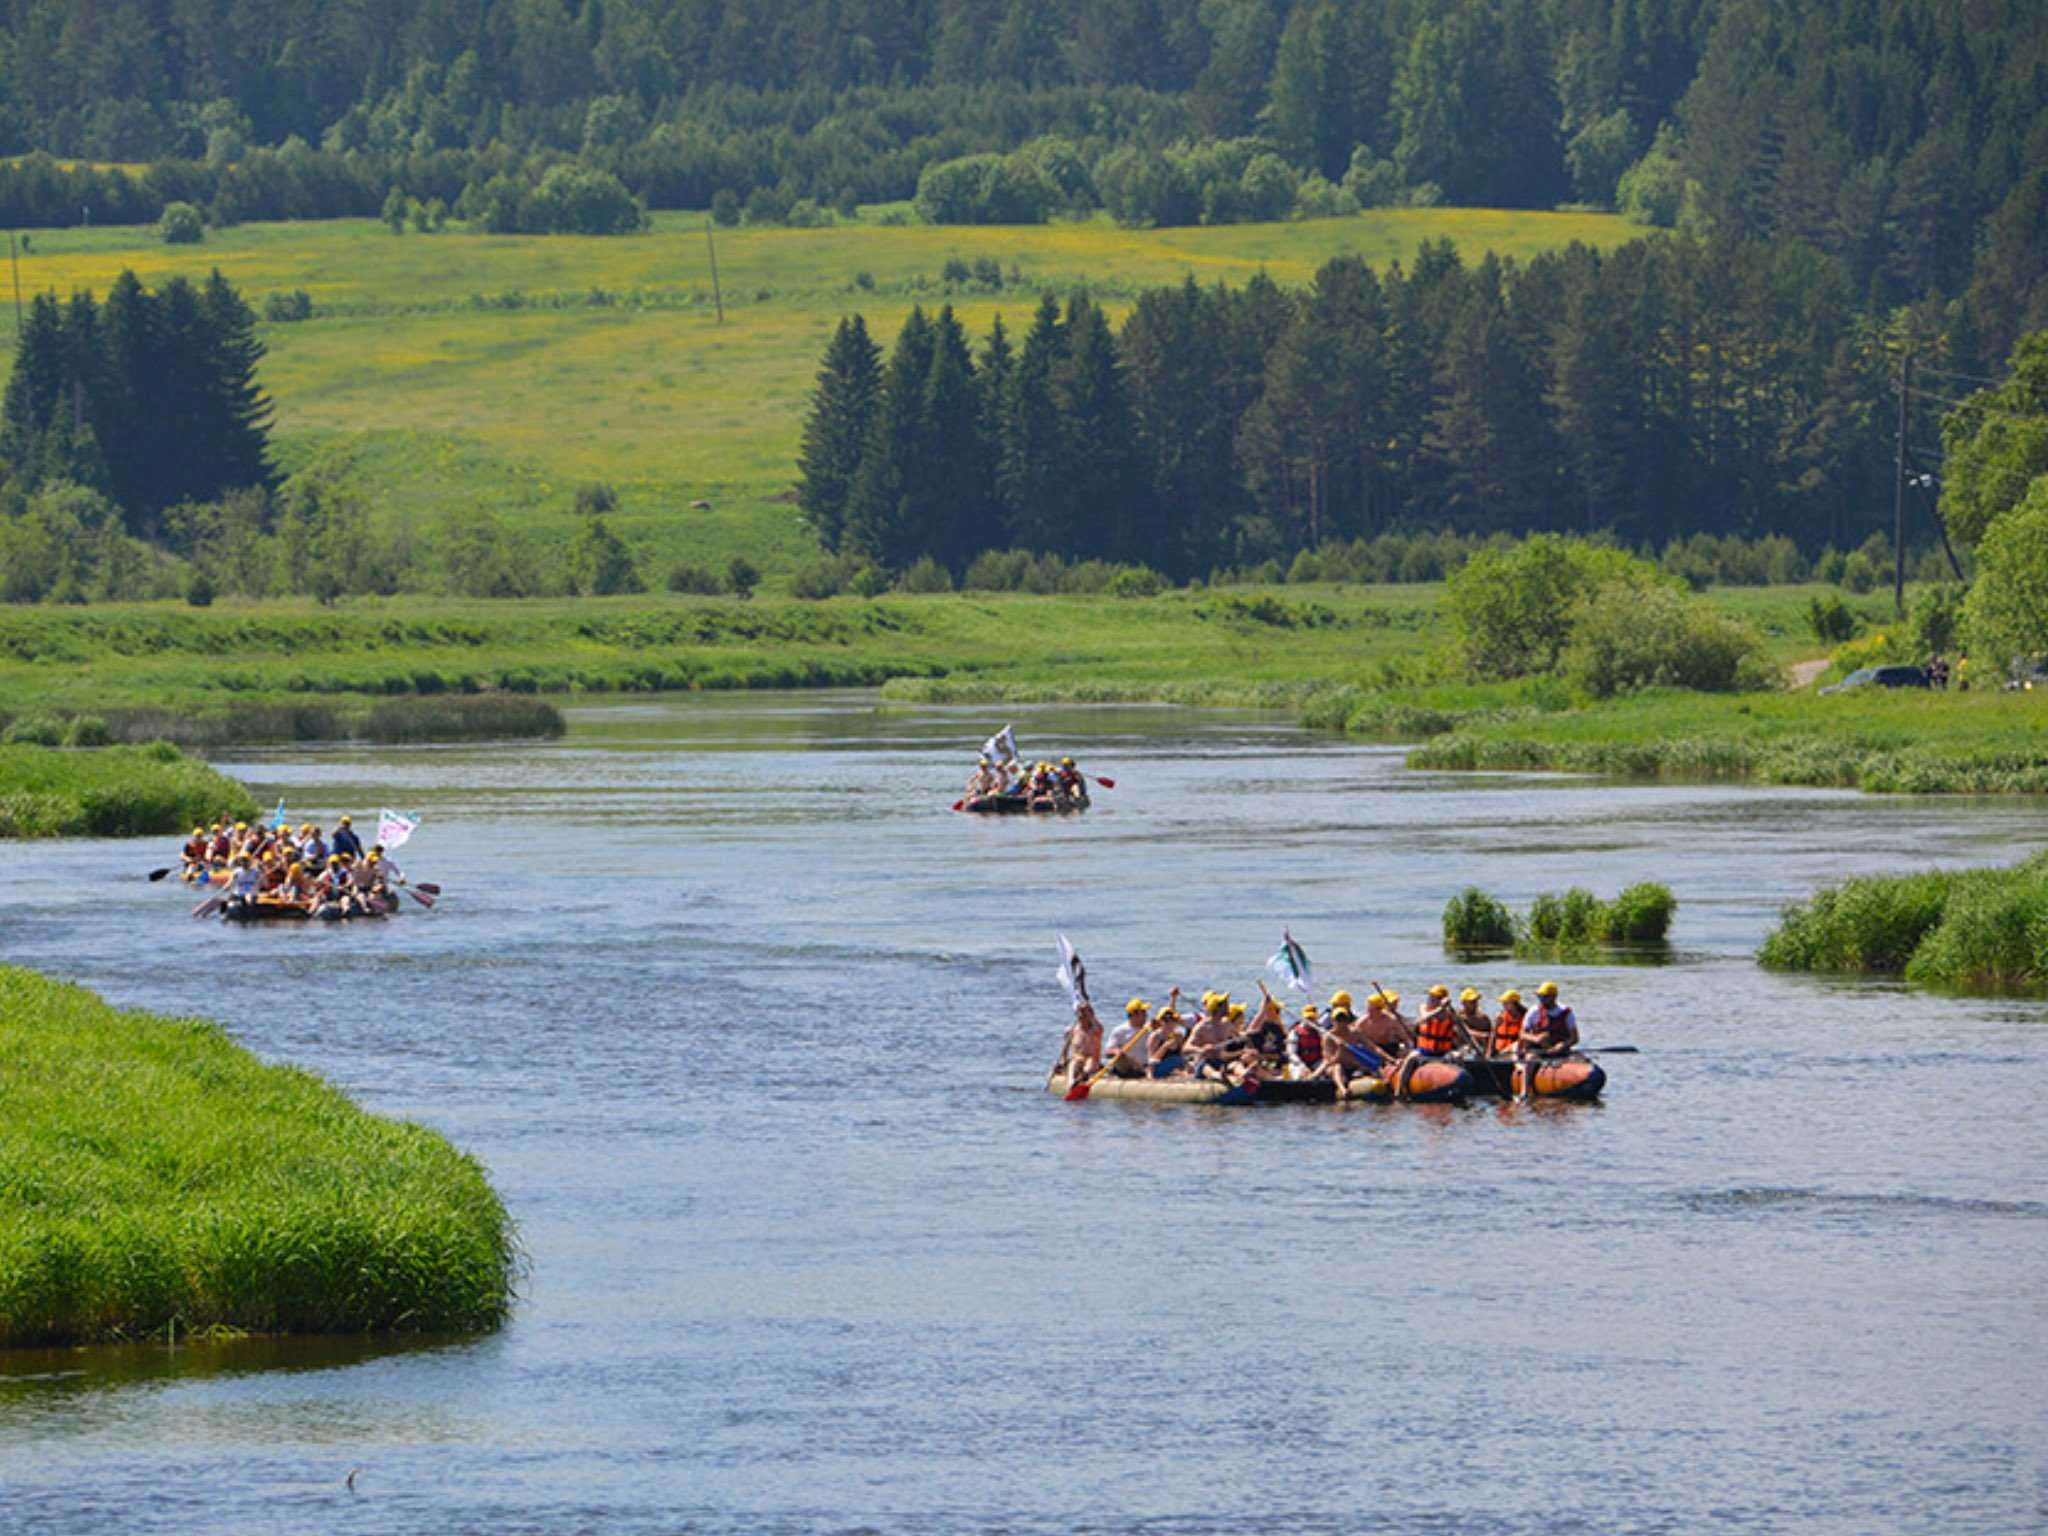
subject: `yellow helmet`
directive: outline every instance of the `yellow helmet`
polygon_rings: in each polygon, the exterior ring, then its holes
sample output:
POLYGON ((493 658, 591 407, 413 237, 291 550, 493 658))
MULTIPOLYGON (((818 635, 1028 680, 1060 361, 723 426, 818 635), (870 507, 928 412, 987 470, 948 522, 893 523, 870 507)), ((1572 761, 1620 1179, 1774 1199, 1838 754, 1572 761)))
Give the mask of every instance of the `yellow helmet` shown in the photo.
POLYGON ((1523 1001, 1518 990, 1510 988, 1502 993, 1498 1000, 1502 1004, 1519 1006, 1523 1001))
POLYGON ((298 830, 301 835, 309 834, 313 829, 312 823, 301 823, 298 830))
POLYGON ((1142 1016, 1148 1013, 1150 1005, 1145 999, 1133 997, 1127 1004, 1126 1011, 1127 1016, 1137 1015, 1142 1016))
POLYGON ((1352 1007, 1352 1000, 1350 992, 1343 990, 1339 990, 1330 997, 1328 1005, 1331 1009, 1352 1007))
POLYGON ((1475 988, 1467 987, 1460 994, 1460 1002, 1466 1003, 1479 1001, 1481 995, 1475 988))
POLYGON ((1303 1006, 1301 1010, 1301 1018, 1312 1021, 1318 1019, 1319 1015, 1316 1005, 1310 1003, 1303 1006))
POLYGON ((1229 1005, 1228 1016, 1232 1022, 1241 1021, 1246 1016, 1246 1009, 1244 1003, 1233 1003, 1229 1005))
POLYGON ((339 819, 339 825, 346 826, 353 824, 351 816, 347 814, 343 814, 339 819))
POLYGON ((1449 995, 1448 988, 1443 984, 1435 984, 1428 988, 1427 995, 1433 999, 1447 999, 1449 995))
POLYGON ((1170 1003, 1162 1003, 1154 1013, 1154 1022, 1174 1017, 1176 1017, 1170 1003))
POLYGON ((366 858, 370 861, 377 861, 381 860, 382 854, 382 850, 380 846, 369 851, 366 858))
POLYGON ((196 837, 204 835, 204 828, 196 825, 192 830, 192 835, 196 837))
POLYGON ((1400 1000, 1400 995, 1398 992, 1390 991, 1384 994, 1384 1002, 1389 1007, 1397 1006, 1400 1000))
POLYGON ((1370 994, 1366 1000, 1369 1007, 1385 1007, 1388 1000, 1385 994, 1377 991, 1370 994))
POLYGON ((1559 990, 1557 984, 1553 981, 1546 980, 1537 987, 1537 996, 1548 999, 1557 996, 1559 990))
POLYGON ((295 861, 290 864, 288 872, 289 875, 296 876, 303 872, 303 866, 299 861, 295 861))
POLYGON ((234 830, 238 832, 247 831, 247 823, 239 821, 235 823, 234 830))
POLYGON ((1070 756, 1063 756, 1060 760, 1061 767, 1071 768, 1075 766, 1074 759, 1070 756))

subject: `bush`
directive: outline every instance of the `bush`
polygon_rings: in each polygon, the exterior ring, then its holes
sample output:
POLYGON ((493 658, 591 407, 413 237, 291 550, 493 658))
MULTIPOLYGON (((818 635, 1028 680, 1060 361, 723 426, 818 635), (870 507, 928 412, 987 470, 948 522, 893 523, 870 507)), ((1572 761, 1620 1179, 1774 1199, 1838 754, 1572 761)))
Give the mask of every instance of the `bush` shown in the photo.
POLYGON ((575 493, 574 509, 579 514, 587 516, 601 515, 616 510, 618 503, 616 491, 607 483, 595 482, 580 486, 575 493))
POLYGON ((1512 548, 1480 548, 1449 580, 1445 598, 1463 663, 1477 677, 1510 678, 1557 671, 1582 611, 1584 594, 1601 593, 1605 602, 1627 601, 1627 594, 1671 586, 1671 579, 1643 560, 1612 548, 1541 533, 1512 548))
POLYGON ((559 164, 550 168, 523 202, 520 216, 523 227, 537 233, 612 235, 636 232, 645 225, 645 212, 620 180, 611 173, 575 164, 559 164))
POLYGON ((112 739, 107 723, 102 717, 89 715, 74 716, 68 723, 63 734, 63 745, 74 748, 94 748, 108 746, 112 739))
POLYGON ((1446 948, 1505 948, 1514 945, 1517 934, 1513 917, 1505 905, 1475 886, 1469 886, 1446 905, 1442 919, 1443 940, 1446 948))
POLYGON ((668 590, 673 593, 696 595, 716 595, 724 591, 724 584, 716 573, 707 568, 685 562, 671 568, 667 582, 668 590))
POLYGON ((1862 595, 1871 592, 1877 585, 1879 578, 1878 568, 1867 553, 1860 549, 1847 555, 1842 562, 1839 581, 1841 585, 1853 594, 1862 595))
POLYGON ((167 244, 201 243, 204 239, 204 221, 198 209, 189 202, 175 201, 165 204, 158 221, 157 230, 160 239, 167 244))
POLYGON ((728 588, 741 601, 749 601, 760 580, 760 571, 743 556, 734 556, 728 563, 725 580, 728 588))
POLYGON ((313 304, 309 295, 301 288, 287 292, 272 291, 265 299, 264 312, 266 320, 278 323, 293 323, 310 319, 313 314, 313 304))
POLYGON ((195 570, 187 584, 186 599, 189 605, 200 608, 209 607, 215 599, 216 592, 214 582, 204 570, 195 570))
POLYGON ((1561 660, 1566 676, 1597 699, 1654 687, 1674 687, 1706 692, 1734 692, 1769 675, 1763 642, 1749 627, 1684 594, 1665 588, 1647 588, 1626 581, 1598 588, 1576 614, 1570 647, 1561 660))
POLYGON ((1942 582, 1927 587, 1915 596, 1910 611, 1912 647, 1916 660, 1950 652, 1959 638, 1967 589, 1957 582, 1942 582))
POLYGON ((1167 589, 1167 582, 1161 574, 1145 566, 1137 566, 1118 571, 1109 581, 1106 588, 1108 595, 1118 598, 1153 598, 1167 589))
POLYGON ((0 735, 0 744, 55 747, 64 743, 65 723, 54 717, 45 715, 15 719, 0 735))
POLYGON ((1808 616, 1809 626, 1816 639, 1825 644, 1835 645, 1845 642, 1854 636, 1861 622, 1837 593, 1830 593, 1824 596, 1815 596, 1809 601, 1808 616))
POLYGON ((1976 580, 1964 605, 1964 629, 1974 668, 1980 675, 2003 675, 2013 663, 2048 652, 2048 477, 2041 477, 2021 502, 1992 521, 1978 548, 1976 580))
POLYGON ((927 555, 906 570, 898 582, 898 589, 906 593, 919 594, 950 593, 953 589, 953 583, 948 569, 927 555))
POLYGON ((890 582, 887 573, 874 564, 862 564, 853 573, 846 583, 846 589, 856 595, 866 598, 879 597, 889 590, 890 582))
POLYGON ((734 227, 741 221, 741 204, 735 192, 729 188, 720 188, 713 195, 710 212, 714 222, 721 227, 734 227))
POLYGON ((1666 941, 1677 902, 1669 888, 1655 882, 1641 882, 1623 889, 1612 902, 1605 904, 1601 914, 1599 938, 1608 943, 1649 943, 1666 941))
POLYGON ((1918 944, 1940 923, 1955 876, 1947 871, 1906 877, 1865 877, 1821 890, 1806 903, 1789 905, 1781 911, 1780 925, 1766 940, 1759 953, 1760 963, 1773 968, 1823 972, 1903 974, 1918 944))
POLYGON ((844 593, 854 572, 855 564, 850 557, 840 556, 815 561, 799 568, 792 577, 791 588, 792 596, 801 600, 822 600, 844 593))

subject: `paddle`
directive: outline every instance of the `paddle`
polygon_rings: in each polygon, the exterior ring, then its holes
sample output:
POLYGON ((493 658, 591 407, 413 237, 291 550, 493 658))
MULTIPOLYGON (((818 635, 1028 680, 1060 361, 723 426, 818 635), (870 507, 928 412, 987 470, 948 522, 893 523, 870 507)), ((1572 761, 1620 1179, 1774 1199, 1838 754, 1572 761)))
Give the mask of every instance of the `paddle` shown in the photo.
POLYGON ((431 896, 439 897, 442 893, 442 888, 439 884, 430 882, 412 882, 412 888, 426 893, 431 896))
POLYGON ((167 866, 150 871, 147 876, 147 880, 152 883, 160 881, 169 875, 175 866, 167 866))
POLYGON ((964 812, 965 800, 961 799, 952 803, 951 810, 955 812, 964 812))
POLYGON ((1152 1026, 1149 1022, 1137 1031, 1108 1062, 1089 1078, 1071 1085, 1065 1096, 1066 1102, 1076 1102, 1084 1100, 1088 1097, 1094 1085, 1111 1072, 1128 1054, 1134 1046, 1151 1032, 1152 1026))
POLYGON ((406 891, 417 902, 423 906, 430 909, 435 905, 434 899, 430 896, 422 894, 418 887, 406 886, 406 891))
POLYGON ((225 895, 217 894, 199 903, 192 911, 191 916, 195 919, 210 917, 225 905, 227 899, 225 895))
POLYGON ((1101 787, 1108 789, 1116 789, 1116 781, 1110 777, 1088 774, 1082 776, 1090 779, 1101 787))

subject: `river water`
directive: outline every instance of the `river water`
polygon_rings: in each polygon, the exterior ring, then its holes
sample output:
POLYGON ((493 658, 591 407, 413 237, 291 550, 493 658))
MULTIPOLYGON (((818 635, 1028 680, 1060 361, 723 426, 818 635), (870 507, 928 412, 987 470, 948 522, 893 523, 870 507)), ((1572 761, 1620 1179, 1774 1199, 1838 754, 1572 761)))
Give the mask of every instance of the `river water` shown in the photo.
POLYGON ((2039 804, 1410 772, 1395 753, 1305 735, 1270 717, 1131 708, 1018 710, 1026 750, 1069 749, 1117 782, 1085 820, 978 820, 946 813, 989 717, 832 694, 591 706, 559 744, 253 754, 222 765, 298 815, 421 811, 406 869, 446 888, 438 909, 386 924, 245 932, 186 920, 181 894, 140 880, 169 844, 0 845, 0 957, 87 982, 121 1003, 215 1015, 261 1056, 317 1069, 373 1109, 428 1122, 484 1161, 520 1225, 531 1266, 513 1323, 494 1337, 392 1348, 353 1341, 0 1354, 0 1529, 43 1532, 1196 1532, 2037 1531, 2048 1525, 2048 1116, 2048 1010, 1763 974, 1748 959, 1782 901, 1845 873, 2009 859, 2048 841, 2039 804), (1099 1001, 1252 985, 1285 924, 1310 952, 1320 985, 1534 984, 1529 967, 1447 964, 1436 931, 1444 900, 1474 881, 1521 906, 1540 890, 1661 878, 1681 897, 1671 965, 1556 971, 1591 1040, 1630 1044, 1600 1106, 1197 1109, 1055 1100, 1042 1087, 1066 1009, 1054 977, 1056 929, 1080 946, 1099 1001))

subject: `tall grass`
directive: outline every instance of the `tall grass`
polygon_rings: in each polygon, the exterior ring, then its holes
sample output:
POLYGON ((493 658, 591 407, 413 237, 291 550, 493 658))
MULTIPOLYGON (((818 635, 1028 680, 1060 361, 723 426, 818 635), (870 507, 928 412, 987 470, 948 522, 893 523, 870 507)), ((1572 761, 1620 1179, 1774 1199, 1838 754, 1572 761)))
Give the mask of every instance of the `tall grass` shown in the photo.
POLYGON ((1821 889, 1806 901, 1788 905, 1758 953, 1759 962, 1771 968, 1809 972, 1903 976, 1914 983, 1964 992, 2048 992, 2048 851, 2010 868, 1931 872, 1897 877, 1864 877, 1821 889))
POLYGON ((429 1130, 367 1114, 318 1078, 294 1068, 264 1065, 208 1022, 114 1010, 87 990, 11 967, 0 968, 0 1058, 6 1065, 0 1120, 0 1346, 127 1339, 214 1328, 264 1332, 439 1332, 497 1327, 508 1314, 518 1262, 513 1226, 478 1165, 429 1130))
POLYGON ((173 833, 224 814, 246 821, 259 813, 256 803, 244 786, 163 742, 148 746, 58 749, 26 744, 0 745, 0 838, 85 836, 122 837, 173 833))

